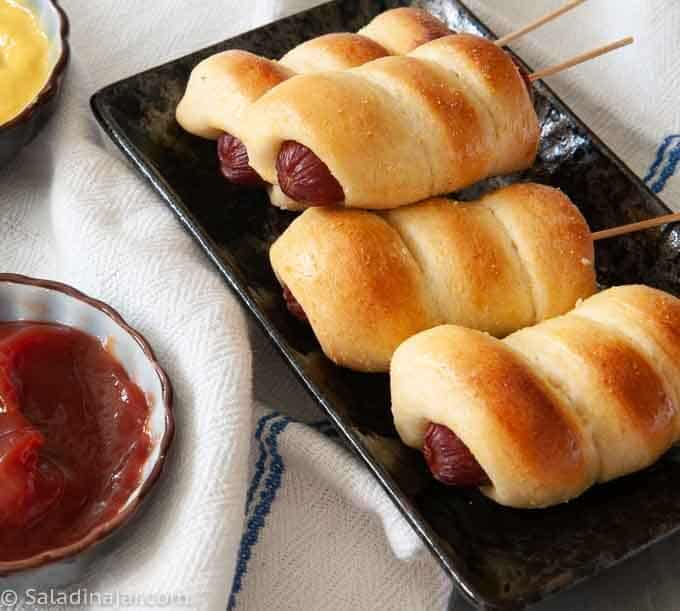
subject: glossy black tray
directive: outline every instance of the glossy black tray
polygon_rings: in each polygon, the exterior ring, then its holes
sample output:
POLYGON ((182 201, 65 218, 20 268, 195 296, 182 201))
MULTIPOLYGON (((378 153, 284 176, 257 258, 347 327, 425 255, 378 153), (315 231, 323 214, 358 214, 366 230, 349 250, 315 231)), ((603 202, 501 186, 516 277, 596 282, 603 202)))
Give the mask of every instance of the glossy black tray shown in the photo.
MULTIPOLYGON (((219 176, 214 145, 183 132, 174 120, 174 110, 193 66, 208 55, 229 48, 243 48, 275 59, 305 39, 332 31, 355 31, 384 9, 409 2, 348 0, 327 4, 239 36, 109 86, 93 96, 92 107, 100 125, 160 193, 266 331, 300 379, 371 470, 455 582, 473 603, 487 609, 513 609, 522 607, 587 578, 680 529, 680 453, 672 450, 656 465, 644 472, 595 488, 576 501, 552 509, 536 511, 511 510, 496 505, 475 492, 463 492, 440 486, 426 473, 422 458, 399 443, 390 417, 387 376, 354 373, 334 366, 322 355, 311 331, 288 315, 267 257, 268 247, 295 216, 270 206, 264 193, 247 191, 229 185, 219 176)), ((536 86, 536 103, 542 125, 541 155, 535 167, 522 174, 484 182, 460 194, 463 198, 477 197, 481 191, 524 178, 560 187, 578 204, 594 230, 666 213, 666 208, 545 85, 536 86)), ((602 242, 597 244, 597 268, 601 284, 643 282, 680 294, 680 280, 675 263, 680 257, 680 233, 672 228, 602 242)), ((453 0, 427 0, 417 3, 447 21, 455 29, 493 35, 460 3, 453 0)))

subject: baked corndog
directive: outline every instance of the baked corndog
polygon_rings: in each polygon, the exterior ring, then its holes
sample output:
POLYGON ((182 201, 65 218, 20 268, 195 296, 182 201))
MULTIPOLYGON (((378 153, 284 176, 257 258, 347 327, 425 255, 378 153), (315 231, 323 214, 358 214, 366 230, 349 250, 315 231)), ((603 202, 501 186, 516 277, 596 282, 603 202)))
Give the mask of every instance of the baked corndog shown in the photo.
POLYGON ((613 287, 587 299, 569 313, 518 331, 502 340, 474 330, 446 324, 413 336, 396 349, 391 366, 392 411, 398 433, 406 445, 423 450, 434 476, 449 485, 478 486, 483 493, 503 505, 522 508, 546 507, 573 499, 591 486, 643 469, 657 460, 680 436, 680 300, 664 292, 641 285, 613 287))
POLYGON ((306 316, 326 355, 337 364, 361 371, 387 371, 392 354, 399 344, 415 333, 446 322, 467 326, 503 336, 518 329, 565 312, 595 291, 594 255, 590 231, 580 212, 560 190, 529 183, 509 186, 472 203, 456 203, 446 199, 434 199, 382 213, 329 207, 308 209, 293 222, 270 248, 270 261, 294 314, 306 316))
POLYGON ((509 55, 489 40, 469 34, 454 34, 423 44, 405 56, 383 57, 349 70, 299 75, 277 85, 244 111, 241 134, 251 166, 264 181, 277 185, 292 199, 312 205, 336 204, 367 209, 390 209, 463 188, 484 178, 528 168, 535 160, 540 130, 526 79, 509 55))
POLYGON ((381 13, 358 33, 334 33, 321 36, 300 44, 277 61, 267 59, 246 51, 230 50, 211 56, 199 63, 191 73, 185 93, 176 110, 177 121, 187 131, 202 138, 216 139, 226 132, 237 138, 241 138, 241 119, 244 109, 273 87, 297 73, 348 69, 387 55, 406 53, 427 42, 450 33, 449 27, 423 9, 403 7, 381 13))

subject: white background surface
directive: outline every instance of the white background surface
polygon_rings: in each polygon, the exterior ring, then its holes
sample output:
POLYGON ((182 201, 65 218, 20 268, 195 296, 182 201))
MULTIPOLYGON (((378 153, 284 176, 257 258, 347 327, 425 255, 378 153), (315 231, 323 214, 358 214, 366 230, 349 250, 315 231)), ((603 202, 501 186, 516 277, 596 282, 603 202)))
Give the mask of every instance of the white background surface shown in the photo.
MULTIPOLYGON (((446 609, 450 584, 360 464, 332 441, 312 429, 277 418, 268 419, 262 435, 264 453, 254 435, 254 424, 264 413, 252 400, 307 421, 322 417, 260 331, 246 321, 242 309, 157 196, 129 168, 98 133, 88 107, 89 95, 108 83, 314 4, 306 1, 170 0, 62 1, 71 18, 73 53, 62 108, 43 135, 0 174, 0 258, 3 270, 61 279, 110 303, 149 338, 172 377, 177 393, 178 436, 169 472, 148 510, 93 566, 83 584, 92 590, 131 592, 181 592, 198 608, 225 609, 242 540, 244 498, 258 459, 264 455, 265 474, 254 492, 251 510, 260 505, 277 454, 285 466, 273 501, 257 532, 235 604, 240 609, 446 609)), ((645 174, 663 137, 680 131, 679 85, 680 5, 676 0, 590 0, 584 7, 512 46, 533 66, 542 66, 629 33, 638 36, 634 47, 548 80, 558 93, 640 176, 645 174)), ((680 608, 680 587, 676 578, 680 557, 680 539, 675 538, 593 581, 537 608, 543 611, 591 610, 668 611, 680 608)), ((500 35, 559 5, 561 1, 469 0, 468 4, 500 35)), ((662 196, 671 206, 678 201, 679 181, 670 180, 662 196)), ((466 604, 455 598, 451 608, 463 610, 466 604)))

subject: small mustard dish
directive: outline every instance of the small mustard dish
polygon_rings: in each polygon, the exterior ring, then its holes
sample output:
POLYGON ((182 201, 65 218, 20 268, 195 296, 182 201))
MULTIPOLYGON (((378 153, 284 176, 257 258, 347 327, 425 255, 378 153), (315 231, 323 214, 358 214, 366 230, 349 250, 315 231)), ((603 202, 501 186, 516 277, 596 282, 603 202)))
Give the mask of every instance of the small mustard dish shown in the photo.
POLYGON ((0 168, 17 154, 22 147, 33 139, 54 111, 68 59, 68 20, 56 0, 0 0, 0 97, 0 168))
POLYGON ((49 42, 46 35, 42 30, 35 14, 25 5, 16 0, 0 0, 0 91, 4 92, 0 99, 0 125, 7 122, 20 114, 22 110, 33 102, 47 81, 49 42))

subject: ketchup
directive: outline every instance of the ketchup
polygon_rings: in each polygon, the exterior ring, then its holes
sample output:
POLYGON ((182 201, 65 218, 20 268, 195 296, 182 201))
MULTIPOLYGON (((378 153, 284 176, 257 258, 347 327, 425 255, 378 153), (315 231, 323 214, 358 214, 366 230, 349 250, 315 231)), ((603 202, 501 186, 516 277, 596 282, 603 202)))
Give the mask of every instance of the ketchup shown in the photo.
POLYGON ((0 323, 0 561, 18 560, 77 541, 98 525, 114 516, 140 482, 142 468, 151 450, 151 440, 146 427, 150 410, 144 394, 130 379, 120 363, 104 348, 98 339, 76 329, 56 324, 17 322, 0 323))

